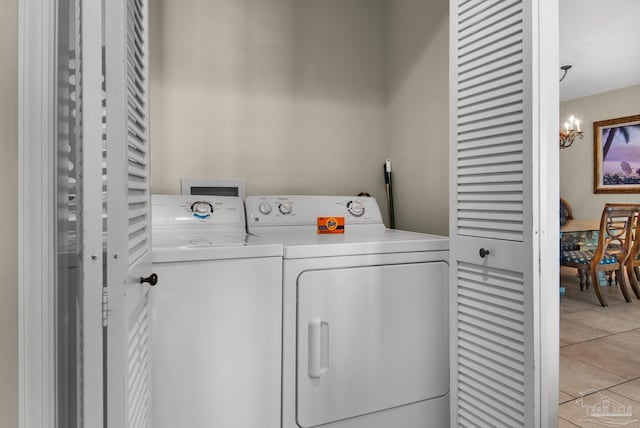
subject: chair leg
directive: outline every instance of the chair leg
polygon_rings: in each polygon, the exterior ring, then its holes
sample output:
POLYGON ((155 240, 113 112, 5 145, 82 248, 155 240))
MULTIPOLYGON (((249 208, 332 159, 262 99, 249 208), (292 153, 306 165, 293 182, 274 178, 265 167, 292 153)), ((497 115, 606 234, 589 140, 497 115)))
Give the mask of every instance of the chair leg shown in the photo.
POLYGON ((587 290, 590 288, 591 282, 591 276, 590 276, 588 271, 586 270, 584 271, 585 277, 585 286, 587 290))
POLYGON ((578 269, 578 273, 580 284, 579 283, 580 289, 580 291, 583 291, 585 284, 586 271, 583 269, 578 269))
POLYGON ((590 275, 591 273, 593 288, 598 299, 602 307, 608 307, 608 305, 604 296, 601 290, 598 279, 598 272, 594 270, 591 270, 590 275))
POLYGON ((626 302, 630 303, 632 302, 630 297, 629 292, 626 286, 626 282, 624 272, 624 266, 620 266, 616 273, 617 282, 618 282, 620 290, 621 290, 626 302))
POLYGON ((627 270, 627 275, 629 279, 630 285, 637 299, 640 299, 640 285, 637 277, 634 271, 634 267, 632 266, 628 266, 626 270, 627 270))

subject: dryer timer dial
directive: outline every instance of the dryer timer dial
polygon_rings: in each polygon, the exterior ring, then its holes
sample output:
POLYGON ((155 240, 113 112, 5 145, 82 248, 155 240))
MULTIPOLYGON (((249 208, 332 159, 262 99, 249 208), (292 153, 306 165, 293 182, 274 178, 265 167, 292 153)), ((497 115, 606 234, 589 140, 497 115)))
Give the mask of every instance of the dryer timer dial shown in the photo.
POLYGON ((286 215, 291 214, 293 209, 292 204, 289 202, 284 202, 280 204, 278 208, 281 214, 286 215))
POLYGON ((363 203, 359 201, 352 201, 354 200, 347 202, 347 210, 352 216, 356 217, 360 217, 364 215, 365 211, 365 207, 363 203))

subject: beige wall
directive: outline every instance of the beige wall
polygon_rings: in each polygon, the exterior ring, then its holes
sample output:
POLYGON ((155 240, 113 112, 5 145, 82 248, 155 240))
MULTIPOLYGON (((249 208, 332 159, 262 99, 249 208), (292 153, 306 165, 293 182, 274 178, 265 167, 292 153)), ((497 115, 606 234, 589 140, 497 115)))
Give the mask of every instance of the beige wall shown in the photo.
POLYGON ((640 114, 640 85, 594 95, 564 102, 560 106, 560 122, 564 123, 571 114, 580 119, 584 134, 584 139, 576 141, 571 147, 560 151, 560 195, 568 201, 572 208, 574 219, 599 219, 603 206, 607 202, 629 202, 640 203, 640 194, 593 194, 593 169, 594 165, 593 154, 593 122, 627 116, 640 114))
POLYGON ((448 209, 449 199, 448 176, 448 81, 449 77, 448 70, 448 2, 444 0, 433 1, 417 0, 390 0, 388 41, 389 51, 389 140, 390 155, 393 161, 394 195, 397 228, 448 235, 448 209))
POLYGON ((384 0, 218 0, 193 0, 181 1, 160 0, 152 2, 151 52, 152 140, 153 192, 179 192, 180 177, 247 177, 247 194, 283 193, 302 194, 353 194, 366 190, 379 199, 384 200, 382 165, 387 154, 386 137, 384 21, 384 0))
POLYGON ((0 428, 16 428, 18 423, 18 348, 17 251, 17 172, 17 90, 18 86, 17 77, 18 52, 17 31, 18 12, 16 0, 0 0, 0 62, 0 198, 3 202, 3 208, 0 212, 0 392, 0 428))
POLYGON ((385 158, 391 156, 394 170, 394 185, 398 227, 436 233, 448 234, 448 14, 448 1, 406 0, 191 0, 180 2, 161 0, 151 2, 151 115, 153 192, 179 193, 180 177, 247 177, 247 193, 352 194, 368 190, 384 207, 385 201, 382 167, 385 158))

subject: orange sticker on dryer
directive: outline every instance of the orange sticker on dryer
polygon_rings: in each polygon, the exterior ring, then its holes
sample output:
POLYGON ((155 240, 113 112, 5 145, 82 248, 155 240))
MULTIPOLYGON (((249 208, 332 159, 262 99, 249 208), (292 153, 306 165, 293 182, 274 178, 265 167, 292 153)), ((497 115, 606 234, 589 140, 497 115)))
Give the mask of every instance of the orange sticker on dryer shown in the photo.
POLYGON ((320 234, 344 234, 344 217, 317 217, 317 233, 320 234))

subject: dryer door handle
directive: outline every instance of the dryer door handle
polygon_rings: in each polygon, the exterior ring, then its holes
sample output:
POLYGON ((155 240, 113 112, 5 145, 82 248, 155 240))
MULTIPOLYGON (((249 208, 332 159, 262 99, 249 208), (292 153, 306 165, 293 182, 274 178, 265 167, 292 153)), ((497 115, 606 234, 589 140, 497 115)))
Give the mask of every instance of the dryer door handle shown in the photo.
POLYGON ((319 318, 315 318, 308 322, 308 376, 312 379, 318 379, 329 369, 329 324, 319 318))

